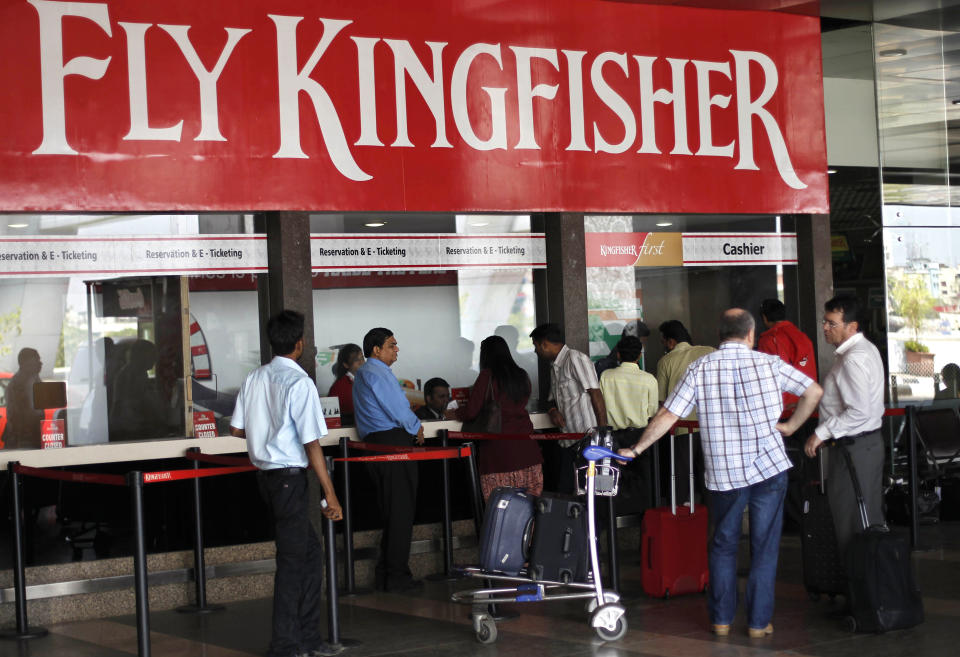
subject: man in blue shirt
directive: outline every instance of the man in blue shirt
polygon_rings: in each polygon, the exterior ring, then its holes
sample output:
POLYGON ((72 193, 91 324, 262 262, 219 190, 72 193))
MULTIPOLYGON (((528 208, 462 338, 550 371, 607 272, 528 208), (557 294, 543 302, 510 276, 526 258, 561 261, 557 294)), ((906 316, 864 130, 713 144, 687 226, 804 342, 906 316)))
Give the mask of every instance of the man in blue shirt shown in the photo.
MULTIPOLYGON (((422 424, 411 409, 410 404, 389 367, 397 360, 398 350, 397 340, 388 328, 374 328, 367 333, 363 341, 363 350, 366 361, 355 374, 353 389, 356 428, 361 440, 366 442, 404 446, 423 443, 424 436, 422 424)), ((403 591, 418 587, 421 583, 414 580, 408 566, 416 501, 418 471, 416 462, 401 461, 397 462, 369 464, 369 470, 375 486, 383 523, 379 560, 376 567, 375 583, 378 590, 403 591)))
POLYGON ((303 353, 304 315, 286 309, 268 321, 267 333, 274 355, 273 361, 249 374, 239 392, 231 422, 231 435, 246 438, 250 460, 259 469, 258 484, 275 522, 276 558, 272 628, 268 657, 324 657, 339 653, 343 646, 332 646, 322 640, 322 574, 324 565, 320 543, 309 519, 307 504, 308 497, 307 466, 311 467, 319 479, 326 504, 322 515, 332 520, 341 520, 342 512, 328 472, 319 439, 327 433, 315 383, 296 362, 303 353))

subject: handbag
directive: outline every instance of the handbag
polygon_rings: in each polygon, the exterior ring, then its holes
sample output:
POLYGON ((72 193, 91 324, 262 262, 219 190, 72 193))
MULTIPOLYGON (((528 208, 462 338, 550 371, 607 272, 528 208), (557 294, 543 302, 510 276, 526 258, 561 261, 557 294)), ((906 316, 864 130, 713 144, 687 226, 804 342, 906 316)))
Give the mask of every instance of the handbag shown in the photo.
POLYGON ((492 391, 493 382, 491 374, 484 396, 484 401, 481 409, 477 416, 471 420, 464 421, 462 425, 461 431, 467 433, 500 433, 502 420, 500 402, 493 396, 492 391))

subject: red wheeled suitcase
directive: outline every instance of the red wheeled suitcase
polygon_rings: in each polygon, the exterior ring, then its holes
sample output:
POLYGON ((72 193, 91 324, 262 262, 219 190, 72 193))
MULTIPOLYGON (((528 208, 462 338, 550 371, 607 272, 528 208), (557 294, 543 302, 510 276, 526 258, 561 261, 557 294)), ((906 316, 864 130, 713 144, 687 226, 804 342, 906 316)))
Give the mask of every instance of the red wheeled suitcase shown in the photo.
POLYGON ((709 577, 707 555, 707 536, 708 518, 705 505, 693 505, 693 492, 694 482, 692 433, 690 437, 690 492, 691 506, 676 507, 676 484, 674 436, 670 434, 671 474, 671 506, 650 509, 644 513, 642 524, 641 548, 643 589, 649 596, 660 597, 705 591, 709 577))

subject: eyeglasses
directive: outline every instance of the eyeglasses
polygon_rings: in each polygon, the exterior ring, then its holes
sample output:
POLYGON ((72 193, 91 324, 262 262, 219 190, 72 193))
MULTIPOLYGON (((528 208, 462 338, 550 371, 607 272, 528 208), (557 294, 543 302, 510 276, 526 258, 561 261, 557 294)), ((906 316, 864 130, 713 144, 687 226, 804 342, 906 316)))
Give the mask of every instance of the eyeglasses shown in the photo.
POLYGON ((826 319, 822 319, 822 325, 827 327, 827 328, 832 330, 842 325, 846 324, 846 322, 836 322, 826 319))

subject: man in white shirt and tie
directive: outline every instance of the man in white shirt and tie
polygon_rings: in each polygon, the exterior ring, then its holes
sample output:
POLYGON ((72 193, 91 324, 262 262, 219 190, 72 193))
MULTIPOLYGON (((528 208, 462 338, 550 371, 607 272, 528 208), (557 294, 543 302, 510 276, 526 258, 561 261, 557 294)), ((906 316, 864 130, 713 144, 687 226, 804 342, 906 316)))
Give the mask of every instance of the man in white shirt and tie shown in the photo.
MULTIPOLYGON (((870 525, 883 524, 882 476, 885 457, 885 448, 880 430, 884 408, 884 368, 878 349, 862 335, 858 303, 853 296, 837 296, 826 302, 823 320, 823 330, 826 341, 836 347, 836 359, 832 368, 822 381, 823 393, 819 407, 820 423, 805 444, 805 453, 812 458, 825 441, 840 441, 849 450, 863 493, 870 525)), ((840 554, 844 554, 854 534, 863 530, 851 477, 844 458, 834 449, 830 454, 826 483, 840 554)))

